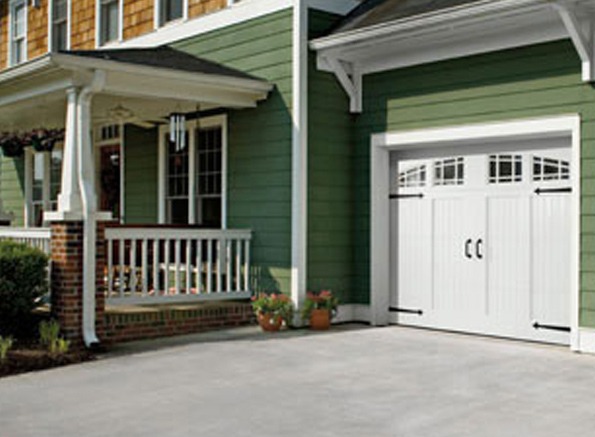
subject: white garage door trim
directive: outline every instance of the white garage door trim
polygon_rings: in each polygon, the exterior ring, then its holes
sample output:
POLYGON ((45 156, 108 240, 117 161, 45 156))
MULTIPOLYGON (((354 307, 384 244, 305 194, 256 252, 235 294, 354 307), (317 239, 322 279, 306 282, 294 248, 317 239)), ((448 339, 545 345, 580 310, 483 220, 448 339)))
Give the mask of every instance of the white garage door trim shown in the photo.
POLYGON ((371 144, 370 219, 371 223, 370 250, 371 324, 379 326, 389 324, 389 313, 391 286, 390 273, 390 207, 389 199, 390 183, 390 152, 418 148, 452 147, 479 142, 508 142, 518 140, 560 138, 565 137, 571 140, 572 167, 575 175, 572 180, 571 270, 570 299, 571 317, 571 329, 570 342, 572 350, 580 350, 579 326, 580 222, 580 150, 581 140, 580 136, 581 124, 580 116, 576 114, 553 117, 459 126, 377 134, 372 136, 371 144))

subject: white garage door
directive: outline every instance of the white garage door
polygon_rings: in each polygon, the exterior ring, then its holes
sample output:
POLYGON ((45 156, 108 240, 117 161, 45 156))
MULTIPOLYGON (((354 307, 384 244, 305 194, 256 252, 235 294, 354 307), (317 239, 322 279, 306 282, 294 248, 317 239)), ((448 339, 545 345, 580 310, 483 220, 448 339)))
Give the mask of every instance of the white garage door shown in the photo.
POLYGON ((402 152, 391 156, 392 283, 391 309, 395 323, 566 344, 569 340, 570 312, 570 248, 571 186, 570 149, 555 143, 546 148, 542 142, 537 149, 535 144, 500 146, 483 146, 445 151, 402 152))

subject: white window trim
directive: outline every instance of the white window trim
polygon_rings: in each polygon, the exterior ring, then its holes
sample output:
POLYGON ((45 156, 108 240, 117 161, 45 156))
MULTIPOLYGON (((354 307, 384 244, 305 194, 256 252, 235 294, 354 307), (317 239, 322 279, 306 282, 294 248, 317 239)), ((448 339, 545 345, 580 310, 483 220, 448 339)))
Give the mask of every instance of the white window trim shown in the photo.
POLYGON ((33 158, 36 153, 41 153, 44 157, 44 170, 43 189, 42 193, 43 199, 43 208, 45 212, 50 211, 51 201, 50 197, 51 193, 51 188, 50 179, 46 176, 51 174, 51 152, 36 152, 30 148, 26 148, 24 158, 25 172, 24 170, 25 182, 25 199, 24 222, 26 228, 36 227, 34 222, 35 220, 33 200, 33 158))
MULTIPOLYGON (((48 51, 52 52, 54 50, 53 43, 53 8, 54 0, 49 0, 47 13, 48 19, 48 51)), ((71 49, 71 22, 72 12, 72 0, 67 0, 67 26, 66 24, 67 31, 66 38, 66 51, 71 49)))
POLYGON ((116 41, 102 42, 101 39, 101 0, 96 0, 95 15, 95 44, 96 48, 107 46, 117 43, 121 43, 123 40, 124 16, 124 0, 118 0, 119 17, 118 18, 118 37, 116 41))
POLYGON ((10 0, 9 7, 8 32, 8 41, 7 66, 10 67, 18 64, 13 62, 13 30, 14 10, 18 5, 23 4, 25 5, 25 31, 24 29, 25 38, 24 42, 25 50, 24 48, 25 56, 21 63, 26 62, 28 58, 28 0, 10 0))
MULTIPOLYGON (((100 167, 101 163, 99 158, 100 154, 100 149, 105 146, 110 146, 119 145, 120 157, 120 213, 119 222, 124 225, 125 221, 125 149, 124 145, 125 137, 125 124, 121 121, 119 124, 119 136, 106 140, 102 140, 100 137, 101 128, 111 124, 112 125, 117 123, 99 124, 94 126, 94 147, 96 159, 95 160, 95 186, 100 188, 100 167)), ((98 188, 97 195, 99 200, 100 192, 98 188)))
POLYGON ((434 128, 410 131, 381 133, 371 136, 370 165, 370 271, 371 324, 376 325, 386 325, 389 321, 389 307, 391 288, 391 271, 390 264, 391 250, 390 241, 386 237, 390 232, 390 207, 389 203, 390 171, 390 152, 415 148, 447 147, 457 144, 491 141, 512 141, 524 139, 551 138, 565 136, 571 139, 572 199, 571 243, 569 250, 569 256, 571 260, 571 280, 569 286, 570 293, 571 323, 570 346, 572 350, 595 352, 595 330, 579 328, 580 294, 580 245, 581 153, 581 119, 579 114, 551 117, 439 128, 434 128))
POLYGON ((182 9, 182 17, 179 19, 172 20, 168 22, 162 24, 160 23, 161 9, 161 2, 164 0, 154 0, 154 29, 162 28, 173 24, 187 21, 189 16, 189 7, 188 0, 183 0, 182 9))
MULTIPOLYGON (((196 147, 195 134, 197 128, 222 127, 222 165, 221 172, 222 176, 221 195, 221 229, 227 229, 228 175, 228 124, 227 115, 226 114, 208 117, 197 120, 188 121, 186 127, 188 133, 189 153, 189 215, 188 220, 189 224, 196 224, 196 147)), ((166 144, 164 140, 166 134, 169 133, 169 124, 160 125, 159 132, 158 199, 159 210, 158 213, 158 220, 159 224, 166 224, 166 170, 167 151, 166 144)))

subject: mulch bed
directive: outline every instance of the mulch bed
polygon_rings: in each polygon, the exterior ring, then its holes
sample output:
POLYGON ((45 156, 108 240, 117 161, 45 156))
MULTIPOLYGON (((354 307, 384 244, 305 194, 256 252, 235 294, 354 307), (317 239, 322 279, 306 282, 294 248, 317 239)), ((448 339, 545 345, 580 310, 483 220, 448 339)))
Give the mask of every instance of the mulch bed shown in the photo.
POLYGON ((56 355, 51 355, 47 350, 36 348, 24 348, 9 351, 6 361, 0 364, 0 378, 3 377, 28 372, 58 367, 93 360, 95 356, 87 351, 79 351, 56 355))

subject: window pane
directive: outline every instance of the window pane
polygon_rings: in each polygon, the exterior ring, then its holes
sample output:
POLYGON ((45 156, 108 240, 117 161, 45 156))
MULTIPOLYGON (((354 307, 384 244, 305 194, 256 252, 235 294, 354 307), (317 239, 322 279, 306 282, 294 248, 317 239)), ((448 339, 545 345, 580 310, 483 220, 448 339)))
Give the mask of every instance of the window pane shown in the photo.
POLYGON ((25 35, 25 18, 26 12, 25 5, 26 4, 22 3, 14 7, 13 36, 16 38, 25 35))
POLYGON ((188 223, 188 178, 189 162, 188 147, 182 150, 176 150, 176 144, 169 141, 169 133, 165 135, 165 141, 167 145, 167 163, 166 174, 167 188, 166 192, 167 216, 166 218, 168 223, 177 224, 183 224, 188 223))
POLYGON ((161 0, 161 24, 163 24, 173 20, 179 19, 183 17, 183 0, 161 0))
POLYGON ((67 16, 67 0, 54 0, 53 5, 52 18, 54 22, 59 21, 65 20, 67 16))
POLYGON ((113 41, 118 39, 119 17, 119 9, 118 0, 111 0, 113 1, 103 2, 101 10, 101 35, 102 43, 113 41))
POLYGON ((51 153, 50 172, 50 201, 55 201, 60 191, 61 182, 62 164, 62 159, 63 153, 61 148, 55 147, 51 153))
POLYGON ((55 24, 54 24, 52 36, 52 45, 53 43, 52 49, 56 51, 67 50, 67 22, 60 22, 55 24))
POLYGON ((222 127, 215 127, 198 129, 196 133, 196 185, 197 189, 196 204, 197 209, 196 214, 198 223, 204 226, 217 228, 221 227, 222 177, 222 127))

